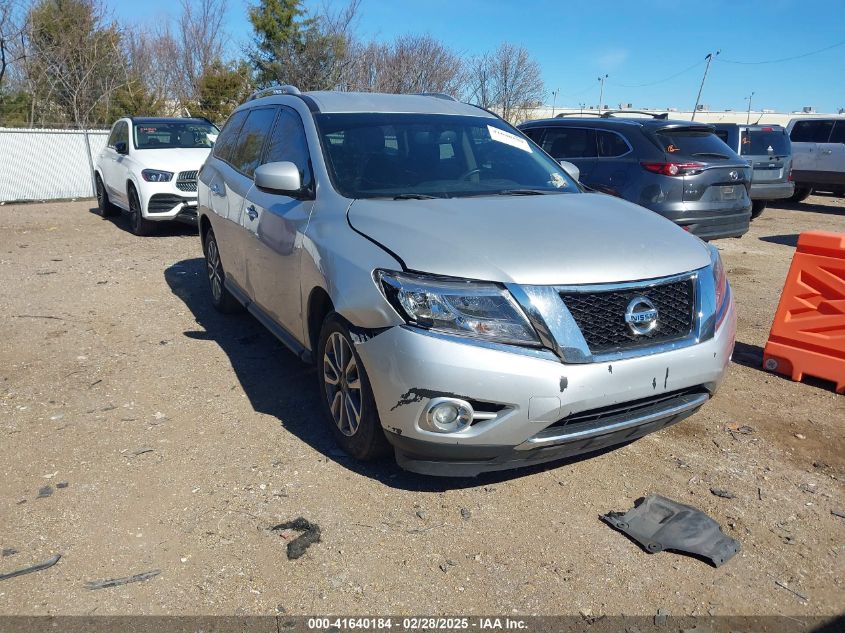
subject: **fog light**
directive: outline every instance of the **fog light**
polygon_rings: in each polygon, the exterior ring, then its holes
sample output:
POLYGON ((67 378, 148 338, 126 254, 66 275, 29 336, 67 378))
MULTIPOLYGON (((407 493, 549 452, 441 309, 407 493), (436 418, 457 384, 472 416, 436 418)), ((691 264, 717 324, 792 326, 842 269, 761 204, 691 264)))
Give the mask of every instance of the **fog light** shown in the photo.
POLYGON ((426 414, 425 421, 427 429, 435 432, 446 433, 461 431, 472 423, 474 411, 466 401, 449 398, 435 398, 430 401, 426 414))

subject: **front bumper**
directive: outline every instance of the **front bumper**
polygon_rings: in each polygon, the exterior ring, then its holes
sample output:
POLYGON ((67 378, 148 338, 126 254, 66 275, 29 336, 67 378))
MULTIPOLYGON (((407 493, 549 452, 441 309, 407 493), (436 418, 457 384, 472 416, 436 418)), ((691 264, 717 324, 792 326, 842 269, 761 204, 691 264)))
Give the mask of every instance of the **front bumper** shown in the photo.
POLYGON ((750 194, 751 200, 773 200, 789 198, 794 194, 794 182, 779 182, 777 183, 769 183, 751 184, 750 194))
POLYGON ((151 221, 168 221, 175 220, 193 224, 197 224, 197 196, 182 193, 158 192, 151 195, 144 203, 144 210, 143 217, 151 221))
POLYGON ((403 469, 434 475, 464 476, 546 462, 627 442, 674 423, 694 413, 718 387, 732 355, 736 328, 735 308, 731 297, 722 323, 711 339, 688 347, 614 361, 583 363, 563 363, 551 352, 522 350, 500 346, 481 346, 460 339, 404 326, 394 327, 356 345, 372 386, 382 424, 403 469), (457 433, 442 434, 429 431, 420 426, 431 398, 454 397, 471 402, 476 407, 494 414, 457 433), (625 412, 625 407, 591 425, 560 425, 564 420, 583 413, 633 402, 647 403, 635 411, 625 412), (657 400, 666 395, 665 406, 657 400))

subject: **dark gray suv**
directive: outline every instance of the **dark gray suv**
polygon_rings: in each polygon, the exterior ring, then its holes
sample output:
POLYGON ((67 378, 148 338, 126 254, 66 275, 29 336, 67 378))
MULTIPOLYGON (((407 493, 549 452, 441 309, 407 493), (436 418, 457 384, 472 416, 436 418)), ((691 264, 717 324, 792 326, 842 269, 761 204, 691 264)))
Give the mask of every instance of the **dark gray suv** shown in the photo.
POLYGON ((705 240, 741 236, 748 231, 752 204, 749 195, 751 172, 749 165, 717 137, 712 126, 685 121, 668 120, 661 115, 651 118, 625 118, 606 113, 597 117, 570 117, 530 121, 518 127, 555 159, 568 161, 580 168, 580 181, 593 190, 623 198, 652 210, 675 222, 690 232, 705 240))

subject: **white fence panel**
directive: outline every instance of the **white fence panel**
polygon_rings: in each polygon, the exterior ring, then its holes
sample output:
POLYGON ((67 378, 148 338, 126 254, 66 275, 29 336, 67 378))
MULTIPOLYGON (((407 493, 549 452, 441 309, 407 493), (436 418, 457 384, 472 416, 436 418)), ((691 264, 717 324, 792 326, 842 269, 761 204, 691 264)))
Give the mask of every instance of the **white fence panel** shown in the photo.
MULTIPOLYGON (((78 130, 57 130, 0 128, 0 201, 48 200, 65 198, 90 197, 94 195, 84 133, 78 130)), ((88 131, 92 162, 106 144, 109 131, 88 131)))

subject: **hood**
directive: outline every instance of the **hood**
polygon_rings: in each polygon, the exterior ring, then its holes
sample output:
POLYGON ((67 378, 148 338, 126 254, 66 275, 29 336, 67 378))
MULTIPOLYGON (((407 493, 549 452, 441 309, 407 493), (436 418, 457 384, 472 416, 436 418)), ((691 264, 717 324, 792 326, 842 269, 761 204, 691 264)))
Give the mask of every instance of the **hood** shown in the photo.
POLYGON ((133 150, 132 158, 144 168, 156 169, 174 172, 199 170, 211 151, 210 148, 165 148, 161 149, 153 149, 133 150))
POLYGON ((358 199, 349 207, 348 216, 352 226, 400 256, 409 270, 440 275, 531 285, 605 283, 642 280, 681 273, 707 266, 711 260, 706 245, 670 221, 651 211, 617 198, 601 194, 555 194, 522 197, 507 196, 398 201, 378 199, 358 199))

